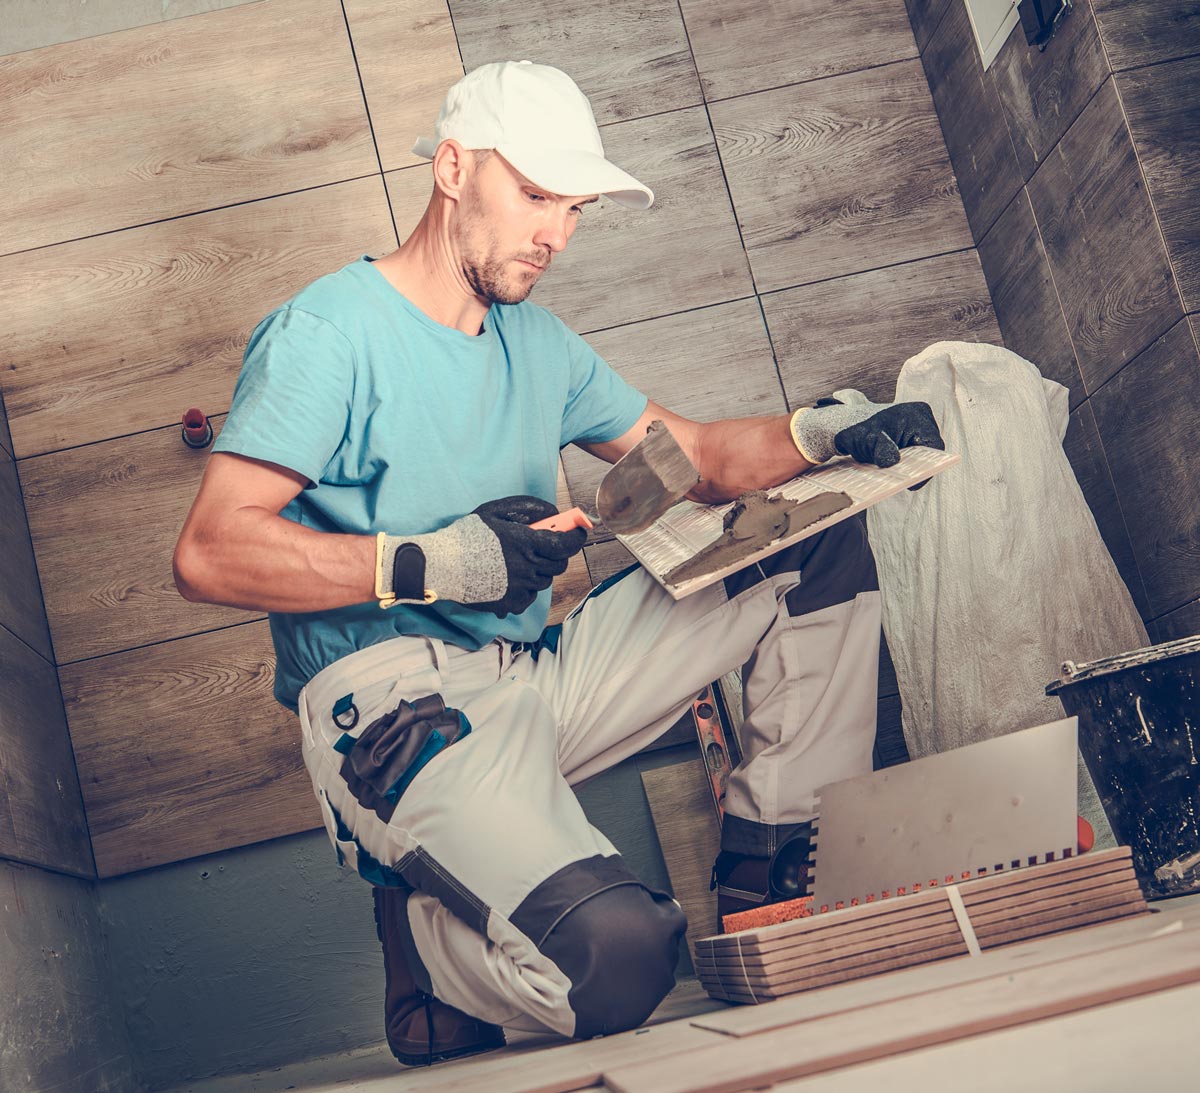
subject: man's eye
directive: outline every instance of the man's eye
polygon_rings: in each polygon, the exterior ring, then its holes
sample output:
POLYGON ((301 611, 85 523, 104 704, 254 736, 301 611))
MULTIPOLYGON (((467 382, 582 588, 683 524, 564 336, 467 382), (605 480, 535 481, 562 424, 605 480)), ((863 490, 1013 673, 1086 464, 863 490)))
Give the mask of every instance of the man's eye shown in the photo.
POLYGON ((577 216, 582 216, 584 211, 584 207, 580 205, 576 205, 571 207, 571 211, 577 216))
POLYGON ((527 196, 531 201, 536 202, 540 202, 545 200, 543 195, 537 193, 531 192, 527 192, 527 196))

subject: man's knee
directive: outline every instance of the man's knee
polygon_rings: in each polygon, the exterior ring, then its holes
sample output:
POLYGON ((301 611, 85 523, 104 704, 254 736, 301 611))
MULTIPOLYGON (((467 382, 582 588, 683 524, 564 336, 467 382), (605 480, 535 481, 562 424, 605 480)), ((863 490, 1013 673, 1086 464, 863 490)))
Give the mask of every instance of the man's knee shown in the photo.
POLYGON ((673 987, 679 943, 686 929, 686 918, 674 900, 654 894, 639 884, 621 884, 590 897, 563 916, 543 942, 540 950, 566 974, 572 984, 567 1000, 576 1018, 574 1037, 582 1039, 625 1031, 641 1025, 673 987))

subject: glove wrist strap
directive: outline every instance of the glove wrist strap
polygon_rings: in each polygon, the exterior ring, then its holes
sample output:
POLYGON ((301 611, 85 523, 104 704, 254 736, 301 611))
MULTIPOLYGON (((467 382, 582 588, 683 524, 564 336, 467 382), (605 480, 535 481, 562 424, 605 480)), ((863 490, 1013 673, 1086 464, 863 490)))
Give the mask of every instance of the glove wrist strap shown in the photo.
POLYGON ((400 602, 430 604, 438 598, 436 592, 425 588, 426 559, 421 547, 412 541, 397 540, 381 531, 376 538, 375 594, 381 608, 387 609, 400 602))

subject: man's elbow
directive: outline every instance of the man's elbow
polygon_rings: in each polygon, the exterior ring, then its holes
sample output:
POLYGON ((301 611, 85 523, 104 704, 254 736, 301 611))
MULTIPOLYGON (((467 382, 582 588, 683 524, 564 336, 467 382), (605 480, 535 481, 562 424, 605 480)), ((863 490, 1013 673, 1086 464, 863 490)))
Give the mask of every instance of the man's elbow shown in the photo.
POLYGON ((181 596, 189 602, 213 602, 213 597, 209 588, 209 575, 213 569, 208 563, 203 548, 192 539, 186 536, 180 538, 173 555, 172 568, 175 585, 181 596))

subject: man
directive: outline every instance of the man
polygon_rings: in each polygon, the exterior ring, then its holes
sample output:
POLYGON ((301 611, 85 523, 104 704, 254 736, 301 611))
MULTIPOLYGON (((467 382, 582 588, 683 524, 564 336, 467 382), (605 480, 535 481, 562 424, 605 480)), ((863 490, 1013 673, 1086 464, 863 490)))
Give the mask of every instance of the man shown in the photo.
POLYGON ((796 891, 816 786, 870 770, 880 621, 877 583, 861 520, 846 521, 677 604, 636 567, 594 591, 560 627, 543 633, 552 579, 582 547, 586 533, 530 529, 553 511, 559 448, 573 442, 612 462, 631 448, 656 418, 665 422, 702 473, 694 497, 710 502, 780 483, 838 451, 890 464, 905 444, 942 444, 927 406, 829 405, 780 416, 697 424, 645 400, 547 311, 524 301, 599 194, 638 209, 654 200, 648 188, 606 160, 588 101, 563 72, 521 61, 477 68, 449 90, 433 140, 413 149, 432 158, 433 192, 422 219, 400 249, 378 260, 365 258, 313 283, 253 331, 233 405, 176 548, 176 581, 185 597, 268 611, 278 657, 276 697, 299 714, 304 758, 338 855, 373 883, 387 976, 386 1030, 402 1063, 432 1062, 500 1046, 503 1024, 586 1037, 639 1025, 670 989, 685 917, 671 897, 646 889, 587 820, 569 787, 634 753, 670 725, 704 684, 745 663, 745 761, 731 778, 717 878, 724 912, 796 891))

